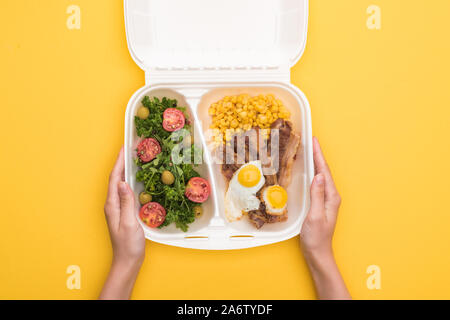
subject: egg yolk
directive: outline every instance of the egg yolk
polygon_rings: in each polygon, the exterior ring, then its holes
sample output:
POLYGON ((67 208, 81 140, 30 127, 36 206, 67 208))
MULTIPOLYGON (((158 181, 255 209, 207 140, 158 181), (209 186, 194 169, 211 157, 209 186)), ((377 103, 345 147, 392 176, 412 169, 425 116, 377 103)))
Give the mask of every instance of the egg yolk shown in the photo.
POLYGON ((286 191, 283 187, 276 185, 278 186, 273 186, 269 187, 266 194, 267 200, 272 207, 276 209, 280 209, 284 208, 287 202, 288 196, 286 191))
POLYGON ((261 173, 258 167, 254 165, 247 165, 239 171, 238 176, 238 182, 243 186, 248 188, 253 187, 257 185, 261 178, 261 173))

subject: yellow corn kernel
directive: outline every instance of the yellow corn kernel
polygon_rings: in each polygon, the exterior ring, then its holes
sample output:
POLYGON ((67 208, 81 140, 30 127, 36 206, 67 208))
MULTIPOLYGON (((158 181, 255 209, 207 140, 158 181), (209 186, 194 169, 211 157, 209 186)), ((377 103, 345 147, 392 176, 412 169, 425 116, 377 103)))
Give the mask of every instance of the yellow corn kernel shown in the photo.
POLYGON ((260 115, 259 118, 260 123, 262 124, 266 123, 267 119, 267 117, 263 115, 260 115))
POLYGON ((273 94, 250 96, 247 94, 238 94, 240 95, 227 96, 222 99, 211 104, 208 112, 212 119, 211 128, 218 131, 214 135, 216 143, 228 143, 230 136, 237 132, 245 130, 249 130, 253 127, 257 126, 262 130, 267 130, 265 138, 270 135, 270 127, 273 122, 279 118, 286 119, 290 117, 290 112, 285 108, 280 100, 275 98, 273 94))
POLYGON ((242 119, 243 119, 247 118, 248 114, 246 111, 243 111, 239 113, 239 117, 242 119))

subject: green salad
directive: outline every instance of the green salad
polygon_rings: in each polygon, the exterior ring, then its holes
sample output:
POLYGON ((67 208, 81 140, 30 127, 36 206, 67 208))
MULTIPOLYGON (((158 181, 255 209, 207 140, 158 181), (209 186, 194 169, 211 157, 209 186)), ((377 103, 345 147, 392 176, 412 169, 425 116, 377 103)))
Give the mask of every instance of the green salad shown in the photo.
POLYGON ((202 214, 201 204, 209 198, 210 188, 208 181, 200 177, 199 173, 195 169, 194 159, 202 159, 201 150, 191 142, 191 127, 186 108, 177 106, 177 100, 166 98, 159 99, 155 97, 151 98, 147 96, 142 100, 142 104, 135 117, 135 125, 137 134, 141 139, 137 149, 137 157, 135 161, 138 168, 136 179, 144 184, 144 190, 139 197, 142 206, 139 215, 144 224, 151 228, 162 228, 172 223, 186 233, 189 224, 202 214))

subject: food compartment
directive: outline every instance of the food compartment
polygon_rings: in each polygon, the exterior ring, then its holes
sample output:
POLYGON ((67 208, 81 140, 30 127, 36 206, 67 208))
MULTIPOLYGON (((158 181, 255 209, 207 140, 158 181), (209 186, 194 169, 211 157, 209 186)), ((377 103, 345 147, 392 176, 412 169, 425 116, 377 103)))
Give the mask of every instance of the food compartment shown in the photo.
MULTIPOLYGON (((178 106, 186 107, 187 113, 192 127, 192 131, 199 131, 199 128, 194 129, 198 124, 194 119, 194 113, 185 96, 177 91, 167 88, 157 88, 145 87, 136 93, 132 98, 129 103, 126 114, 125 153, 125 173, 126 179, 135 194, 136 212, 138 219, 143 227, 147 237, 156 241, 167 239, 175 239, 184 238, 190 235, 197 235, 202 236, 201 231, 207 228, 215 211, 215 205, 211 194, 207 201, 202 204, 203 212, 202 216, 196 219, 193 223, 189 224, 189 228, 186 233, 176 227, 174 223, 162 228, 151 228, 142 223, 138 216, 140 208, 139 195, 144 189, 143 183, 136 180, 136 172, 139 170, 134 161, 137 156, 136 150, 138 145, 142 138, 137 136, 135 124, 135 116, 138 110, 142 105, 142 101, 145 96, 154 97, 161 99, 165 97, 172 99, 176 99, 178 106)), ((194 168, 200 175, 211 183, 210 173, 204 160, 203 162, 194 168)), ((195 139, 193 135, 194 142, 198 147, 202 147, 202 141, 199 139, 195 139)))
MULTIPOLYGON (((287 207, 288 211, 288 220, 283 222, 267 223, 260 229, 256 228, 245 215, 238 221, 228 222, 225 216, 224 201, 228 183, 221 171, 221 165, 213 162, 211 167, 218 205, 218 214, 224 221, 232 236, 249 236, 253 235, 258 237, 271 236, 280 238, 287 234, 298 234, 309 206, 309 187, 313 174, 310 115, 309 106, 305 97, 299 90, 283 84, 235 84, 212 88, 201 97, 197 107, 197 116, 202 126, 205 136, 210 138, 212 133, 208 132, 213 118, 208 114, 208 110, 211 105, 227 96, 246 94, 253 96, 273 94, 275 98, 281 100, 292 116, 288 119, 292 122, 293 130, 301 135, 301 143, 294 162, 291 173, 292 177, 291 183, 287 189, 288 197, 287 207)), ((213 159, 211 152, 214 147, 212 142, 209 138, 208 145, 208 151, 213 159)))

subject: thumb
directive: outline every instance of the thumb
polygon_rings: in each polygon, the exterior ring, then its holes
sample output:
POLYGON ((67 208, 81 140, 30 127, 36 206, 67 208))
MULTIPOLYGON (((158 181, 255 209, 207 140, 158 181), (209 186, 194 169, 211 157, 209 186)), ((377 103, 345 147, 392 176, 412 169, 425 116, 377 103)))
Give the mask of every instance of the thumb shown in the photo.
POLYGON ((133 219, 133 221, 135 220, 134 213, 134 195, 131 189, 126 182, 121 181, 118 186, 120 201, 120 216, 121 222, 123 222, 127 220, 131 222, 132 221, 127 219, 133 219))
POLYGON ((317 215, 321 215, 324 213, 325 205, 325 180, 324 175, 320 173, 315 176, 313 182, 311 186, 311 202, 310 213, 312 216, 317 215))

